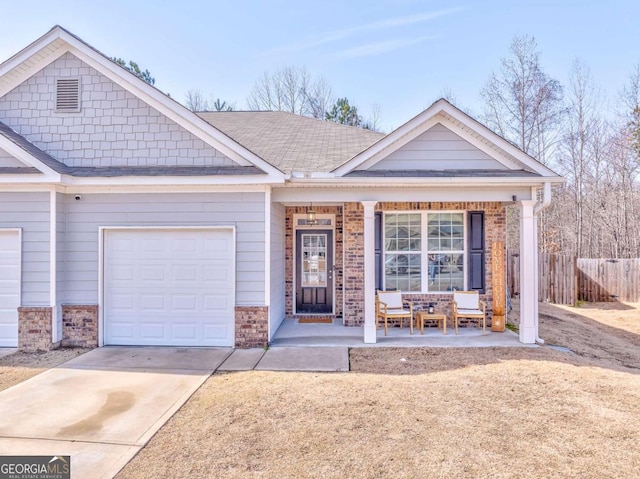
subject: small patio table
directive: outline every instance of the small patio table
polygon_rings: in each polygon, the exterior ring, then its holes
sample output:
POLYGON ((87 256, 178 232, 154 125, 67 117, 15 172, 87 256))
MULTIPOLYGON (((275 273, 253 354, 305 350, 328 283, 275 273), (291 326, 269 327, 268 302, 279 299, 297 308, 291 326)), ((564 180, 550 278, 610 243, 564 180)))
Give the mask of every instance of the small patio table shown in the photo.
POLYGON ((432 313, 428 313, 427 311, 418 311, 416 314, 416 326, 420 328, 422 335, 424 335, 424 324, 425 320, 438 320, 438 328, 440 328, 442 323, 443 333, 445 336, 447 333, 446 329, 447 325, 447 316, 443 313, 436 312, 432 313))

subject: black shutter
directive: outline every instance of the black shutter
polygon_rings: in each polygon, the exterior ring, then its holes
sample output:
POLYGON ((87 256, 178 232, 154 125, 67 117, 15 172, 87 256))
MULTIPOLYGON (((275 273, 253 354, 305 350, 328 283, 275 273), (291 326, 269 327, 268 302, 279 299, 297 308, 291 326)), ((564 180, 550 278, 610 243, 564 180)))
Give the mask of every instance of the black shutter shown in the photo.
POLYGON ((382 212, 375 212, 374 229, 374 238, 375 244, 374 248, 375 252, 375 285, 377 290, 382 290, 382 243, 382 212))
POLYGON ((484 223, 484 211, 473 211, 468 213, 468 289, 472 291, 478 291, 484 294, 485 284, 485 256, 484 223))

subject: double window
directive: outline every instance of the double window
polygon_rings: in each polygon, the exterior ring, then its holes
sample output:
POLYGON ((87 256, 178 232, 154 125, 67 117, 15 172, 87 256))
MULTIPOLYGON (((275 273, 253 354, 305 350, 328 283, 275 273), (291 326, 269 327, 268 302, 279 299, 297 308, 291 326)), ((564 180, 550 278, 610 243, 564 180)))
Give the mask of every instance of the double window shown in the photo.
POLYGON ((464 222, 465 214, 461 212, 410 212, 406 213, 384 213, 384 286, 387 290, 396 289, 408 292, 444 292, 464 289, 465 267, 464 255, 465 251, 465 233, 464 222))

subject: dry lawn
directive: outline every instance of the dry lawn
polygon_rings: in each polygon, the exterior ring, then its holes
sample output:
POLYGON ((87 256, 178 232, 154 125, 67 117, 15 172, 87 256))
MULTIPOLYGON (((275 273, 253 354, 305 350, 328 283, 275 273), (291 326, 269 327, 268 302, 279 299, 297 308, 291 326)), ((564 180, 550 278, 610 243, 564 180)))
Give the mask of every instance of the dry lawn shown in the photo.
POLYGON ((46 370, 56 366, 88 351, 88 349, 70 348, 62 348, 45 352, 29 353, 19 352, 0 358, 0 391, 26 380, 46 370))
POLYGON ((264 372, 254 371, 213 375, 116 478, 398 478, 640 478, 640 359, 638 335, 638 305, 625 306, 605 312, 595 308, 561 308, 542 305, 541 335, 553 343, 571 348, 575 354, 547 348, 403 349, 352 349, 350 373, 337 374, 264 372))

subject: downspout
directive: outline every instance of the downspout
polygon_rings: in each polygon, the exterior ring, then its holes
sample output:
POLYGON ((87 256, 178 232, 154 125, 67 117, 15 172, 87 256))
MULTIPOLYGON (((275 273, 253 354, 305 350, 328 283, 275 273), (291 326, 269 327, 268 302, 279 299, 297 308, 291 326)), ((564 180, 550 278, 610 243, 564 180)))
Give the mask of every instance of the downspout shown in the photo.
MULTIPOLYGON (((543 191, 542 200, 535 205, 533 209, 533 215, 536 223, 535 228, 536 233, 534 240, 535 270, 535 275, 534 282, 537 295, 539 290, 539 284, 538 237, 538 215, 551 204, 551 185, 549 182, 545 182, 543 186, 543 191)), ((539 337, 539 306, 538 308, 539 302, 537 297, 534 306, 535 341, 540 344, 544 344, 544 340, 539 337)))

